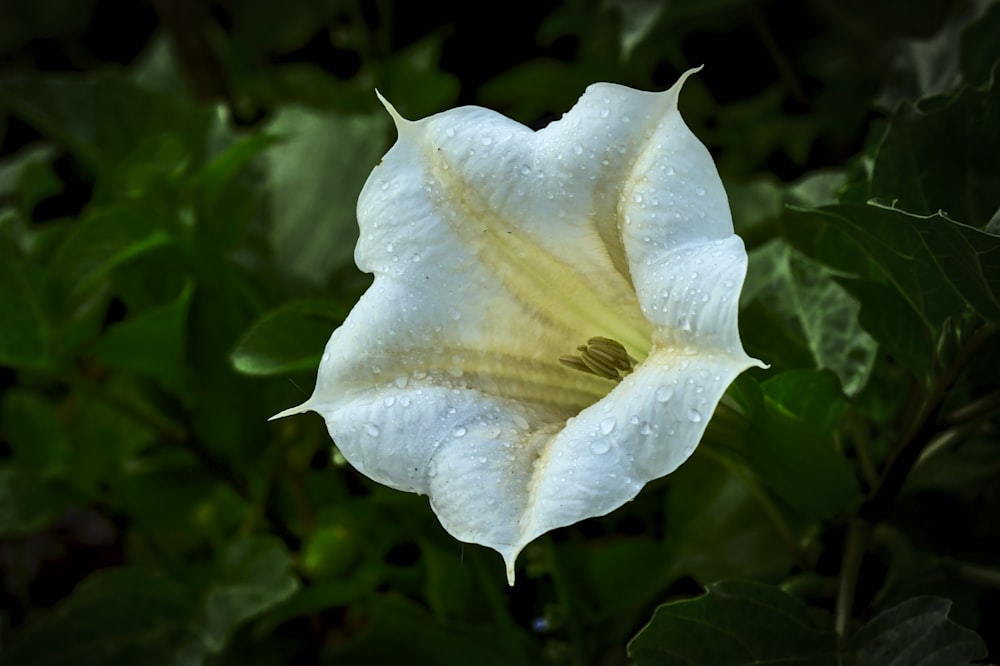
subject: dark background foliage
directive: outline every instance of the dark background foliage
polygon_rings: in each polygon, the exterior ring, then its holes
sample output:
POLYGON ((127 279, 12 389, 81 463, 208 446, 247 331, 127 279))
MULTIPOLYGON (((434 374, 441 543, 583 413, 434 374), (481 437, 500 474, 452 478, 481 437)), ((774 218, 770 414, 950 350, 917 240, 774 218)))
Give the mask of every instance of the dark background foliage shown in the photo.
POLYGON ((956 664, 1000 655, 1000 452, 997 435, 1000 297, 1000 112, 993 78, 1000 53, 1000 6, 990 2, 595 0, 484 5, 335 0, 44 0, 3 0, 0 9, 0 659, 4 664, 273 663, 721 664, 788 663, 956 664), (423 499, 378 487, 345 465, 316 416, 267 423, 266 418, 308 393, 324 342, 370 281, 352 265, 356 193, 394 136, 375 87, 412 119, 466 103, 490 107, 538 129, 570 108, 589 82, 606 80, 655 91, 699 64, 680 101, 687 122, 715 155, 752 260, 740 316, 747 350, 772 365, 738 379, 729 393, 736 415, 717 414, 693 459, 616 513, 553 532, 525 550, 516 587, 508 589, 496 554, 449 538, 423 499))

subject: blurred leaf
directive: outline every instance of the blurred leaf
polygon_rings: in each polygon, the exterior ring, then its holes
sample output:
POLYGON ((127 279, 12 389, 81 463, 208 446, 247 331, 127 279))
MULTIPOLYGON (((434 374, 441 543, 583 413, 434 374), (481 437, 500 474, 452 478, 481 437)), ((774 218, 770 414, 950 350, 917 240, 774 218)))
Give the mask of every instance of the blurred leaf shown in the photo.
POLYGON ((266 186, 271 198, 271 225, 270 239, 275 255, 275 262, 294 277, 312 285, 323 285, 336 270, 350 263, 357 238, 355 211, 358 195, 369 172, 383 152, 385 132, 388 126, 388 114, 381 110, 369 116, 340 116, 312 111, 301 107, 285 107, 268 127, 267 131, 287 138, 266 153, 268 176, 266 186))
POLYGON ((811 516, 827 519, 854 509, 861 502, 861 490, 853 469, 843 456, 833 448, 829 433, 830 424, 836 421, 844 408, 843 398, 832 376, 816 375, 810 380, 807 375, 797 374, 788 379, 776 381, 769 393, 766 388, 761 407, 755 411, 747 437, 747 454, 753 468, 765 482, 793 507, 811 516), (806 391, 806 397, 794 394, 795 388, 806 391))
POLYGON ((512 664, 526 665, 546 663, 530 646, 526 635, 497 625, 478 625, 437 622, 414 602, 392 597, 380 597, 375 601, 365 622, 363 631, 354 641, 343 647, 332 651, 330 662, 339 666, 404 663, 410 666, 466 666, 470 664, 505 666, 512 664))
POLYGON ((746 577, 775 578, 786 574, 795 562, 794 555, 759 500, 754 489, 713 451, 710 443, 703 442, 689 461, 670 476, 666 540, 671 555, 670 564, 677 573, 691 576, 702 584, 724 577, 746 577))
POLYGON ((606 5, 619 13, 621 18, 621 30, 620 35, 622 60, 628 60, 633 50, 650 32, 662 14, 665 8, 665 4, 659 0, 607 0, 606 5))
POLYGON ((55 407, 38 393, 21 388, 12 388, 3 393, 0 405, 0 429, 11 451, 11 460, 24 467, 43 472, 63 469, 67 466, 68 442, 66 430, 55 407))
POLYGON ((92 353, 110 366, 150 377, 157 380, 167 389, 179 395, 183 394, 191 378, 186 352, 187 344, 187 316, 193 291, 193 284, 188 284, 179 296, 170 304, 145 311, 125 321, 113 324, 106 333, 91 349, 92 353))
POLYGON ((993 85, 987 90, 964 88, 951 99, 932 98, 915 104, 904 103, 895 111, 876 153, 871 180, 871 196, 892 207, 918 215, 932 215, 942 211, 946 218, 981 229, 1000 205, 1000 162, 996 159, 995 146, 1000 144, 1000 86, 993 85))
POLYGON ((200 659, 185 658, 185 648, 192 638, 191 623, 194 605, 177 585, 140 568, 120 568, 99 572, 86 579, 66 601, 25 628, 5 650, 4 663, 8 666, 132 666, 136 664, 200 664, 200 659))
POLYGON ((204 139, 211 117, 209 108, 199 109, 181 97, 144 90, 131 81, 120 70, 104 69, 92 76, 48 74, 10 78, 0 83, 0 104, 32 125, 47 137, 59 143, 97 172, 113 178, 116 168, 147 139, 172 134, 184 144, 186 154, 200 156, 204 148, 204 139))
POLYGON ((49 360, 50 328, 41 300, 40 287, 35 273, 23 264, 6 243, 0 243, 0 365, 15 367, 44 367, 49 360))
POLYGON ((65 487, 57 482, 48 480, 40 474, 32 470, 2 465, 0 469, 0 539, 26 535, 44 528, 65 509, 72 498, 65 487))
POLYGON ((961 68, 966 84, 973 86, 978 86, 988 83, 993 76, 1000 58, 1000 40, 995 39, 1000 30, 1000 4, 993 2, 973 3, 981 6, 986 5, 985 11, 981 17, 965 29, 962 37, 960 53, 961 68))
POLYGON ((952 603, 945 599, 930 597, 915 597, 879 614, 851 636, 845 647, 845 652, 854 653, 858 666, 904 666, 916 663, 928 666, 963 666, 987 657, 987 649, 981 638, 976 633, 949 620, 948 615, 952 603))
MULTIPOLYGON (((855 394, 864 387, 875 359, 876 343, 857 323, 858 304, 832 277, 826 269, 805 257, 781 241, 775 241, 751 253, 747 282, 741 298, 743 304, 757 298, 769 311, 779 316, 791 337, 801 339, 809 349, 817 368, 832 370, 839 378, 847 395, 855 394)), ((768 362, 767 351, 778 347, 759 337, 761 332, 747 331, 750 336, 758 335, 764 360, 768 362)))
POLYGON ((948 316, 961 310, 966 303, 989 321, 1000 319, 1000 238, 938 215, 924 217, 876 205, 842 205, 798 212, 819 217, 846 230, 883 270, 899 292, 922 318, 931 330, 936 330, 948 316))
POLYGON ((272 537, 258 537, 238 540, 230 545, 225 552, 221 579, 209 590, 205 604, 205 616, 202 638, 209 651, 216 652, 223 648, 229 634, 238 626, 289 598, 299 587, 298 581, 291 573, 292 561, 278 542, 272 537))
POLYGON ((52 163, 55 157, 55 151, 52 146, 43 144, 32 144, 0 163, 0 203, 10 200, 25 220, 31 219, 35 205, 47 197, 57 194, 63 190, 63 184, 53 170, 52 163))
POLYGON ((316 369, 325 344, 333 330, 343 319, 346 313, 342 307, 335 303, 316 299, 307 299, 290 303, 263 314, 240 339, 230 357, 234 367, 241 373, 253 375, 275 375, 316 369))
POLYGON ((79 293, 107 274, 116 267, 139 257, 172 241, 157 216, 140 207, 123 205, 94 210, 72 226, 64 241, 53 256, 53 264, 57 275, 65 286, 75 293, 79 293))
POLYGON ((659 606, 650 621, 628 645, 628 654, 640 666, 731 666, 757 664, 795 664, 805 666, 838 666, 839 662, 835 654, 837 638, 833 631, 816 626, 807 607, 795 598, 772 586, 744 581, 723 581, 707 585, 707 594, 696 599, 673 602, 659 606))

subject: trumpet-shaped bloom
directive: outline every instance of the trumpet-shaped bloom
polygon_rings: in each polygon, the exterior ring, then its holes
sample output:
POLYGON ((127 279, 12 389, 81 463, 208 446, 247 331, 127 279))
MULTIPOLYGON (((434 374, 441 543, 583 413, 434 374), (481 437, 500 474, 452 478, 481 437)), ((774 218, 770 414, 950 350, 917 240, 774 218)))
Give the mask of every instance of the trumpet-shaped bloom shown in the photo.
POLYGON ((725 389, 740 372, 757 362, 743 351, 737 328, 737 304, 747 265, 745 246, 734 233, 726 195, 710 154, 682 122, 676 99, 687 74, 667 92, 650 93, 608 83, 593 84, 562 119, 537 132, 481 107, 458 108, 417 121, 405 120, 386 102, 399 138, 370 176, 358 200, 360 239, 355 252, 358 268, 374 274, 374 282, 326 345, 314 393, 304 404, 280 414, 318 411, 344 457, 364 475, 394 488, 427 495, 444 528, 459 540, 487 545, 503 555, 512 585, 516 555, 531 541, 549 530, 610 512, 635 497, 645 483, 670 473, 691 455, 725 389))

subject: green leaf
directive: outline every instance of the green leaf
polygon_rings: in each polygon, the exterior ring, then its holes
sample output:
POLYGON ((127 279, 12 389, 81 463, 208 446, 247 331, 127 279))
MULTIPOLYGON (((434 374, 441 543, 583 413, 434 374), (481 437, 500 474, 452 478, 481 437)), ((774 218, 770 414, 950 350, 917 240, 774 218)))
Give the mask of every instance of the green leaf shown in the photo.
POLYGON ((839 424, 847 406, 846 401, 841 393, 838 379, 832 372, 823 370, 798 369, 784 372, 768 379, 761 386, 765 396, 783 411, 810 425, 818 434, 831 435, 839 424))
POLYGON ((837 205, 799 212, 820 217, 846 230, 884 271, 890 281, 921 317, 931 330, 936 330, 947 317, 962 310, 967 304, 988 320, 1000 320, 1000 237, 955 222, 941 215, 920 216, 877 205, 837 205))
POLYGON ((986 645, 976 633, 949 620, 948 614, 952 604, 949 600, 933 597, 915 597, 879 614, 851 636, 845 648, 847 652, 855 654, 856 663, 860 666, 904 666, 917 663, 928 666, 962 666, 987 657, 986 645))
POLYGON ((97 172, 113 177, 118 166, 148 139, 172 134, 185 145, 186 154, 200 156, 204 149, 204 141, 211 118, 211 111, 207 108, 197 108, 182 97, 144 90, 131 81, 119 70, 104 69, 90 77, 49 74, 44 76, 34 75, 12 78, 0 83, 0 104, 35 127, 43 134, 59 143, 97 172))
POLYGON ((178 586, 170 581, 138 568, 118 568, 99 572, 86 579, 64 603, 40 617, 17 635, 4 653, 4 663, 8 666, 131 666, 137 664, 199 664, 201 659, 181 659, 192 638, 191 621, 194 605, 178 586))
POLYGON ((66 508, 72 497, 63 485, 55 481, 50 481, 40 474, 32 470, 5 466, 0 468, 0 538, 23 536, 44 528, 66 508))
POLYGON ((171 242, 171 238, 158 218, 148 210, 134 206, 116 206, 94 210, 74 225, 52 259, 56 275, 73 294, 78 294, 105 276, 115 268, 144 255, 171 242))
POLYGON ((275 262, 296 278, 312 285, 323 285, 336 270, 350 264, 357 238, 355 205, 363 183, 383 152, 388 115, 383 111, 367 116, 342 116, 316 112, 300 107, 285 107, 267 128, 267 132, 287 138, 266 153, 267 177, 266 190, 270 197, 271 217, 270 242, 275 254, 275 262))
POLYGON ((973 86, 983 85, 990 81, 1000 60, 1000 40, 995 39, 1000 30, 1000 5, 992 2, 980 18, 965 29, 962 37, 960 53, 961 68, 966 83, 973 86))
POLYGON ((665 4, 657 0, 610 0, 606 5, 620 13, 621 23, 621 30, 620 35, 622 60, 627 61, 635 47, 648 35, 659 19, 665 8, 665 4))
MULTIPOLYGON (((741 300, 744 304, 758 299, 770 314, 778 316, 784 329, 781 333, 799 341, 807 347, 816 367, 833 371, 840 380, 847 394, 853 395, 864 387, 875 359, 876 343, 860 326, 857 320, 859 305, 833 278, 830 272, 781 241, 775 241, 752 252, 747 281, 741 300)), ((748 346, 754 349, 749 340, 759 344, 759 353, 766 362, 768 350, 780 348, 759 335, 765 331, 748 331, 748 346)))
POLYGON ((711 443, 703 442, 689 461, 671 475, 667 520, 667 545, 672 556, 670 564, 677 572, 690 576, 703 583, 725 577, 756 577, 773 578, 786 575, 795 562, 792 551, 784 546, 783 536, 761 503, 758 493, 764 492, 749 485, 754 481, 733 472, 732 465, 712 450, 711 443))
POLYGON ((858 630, 843 647, 838 647, 836 633, 817 624, 812 613, 801 601, 776 587, 750 581, 721 581, 707 586, 707 594, 694 599, 678 601, 659 606, 650 621, 628 645, 628 653, 639 666, 743 666, 773 664, 804 666, 901 666, 918 663, 922 666, 960 666, 987 657, 986 645, 975 633, 956 624, 946 618, 952 602, 935 597, 915 597, 883 612, 858 630))
POLYGON ((995 146, 1000 145, 1000 86, 993 85, 989 90, 965 88, 942 105, 941 98, 933 98, 916 104, 904 103, 895 112, 876 153, 871 180, 871 196, 894 208, 918 215, 933 215, 942 210, 945 217, 976 228, 983 228, 1000 205, 1000 162, 996 158, 995 146))
POLYGON ((216 652, 223 648, 229 635, 235 628, 292 596, 299 587, 298 581, 291 572, 293 562, 276 539, 269 537, 259 537, 239 540, 229 546, 225 552, 221 579, 209 590, 205 603, 205 612, 202 639, 209 651, 216 652))
POLYGON ((19 465, 42 472, 64 469, 68 463, 68 439, 66 430, 55 406, 38 393, 21 388, 14 388, 5 392, 0 403, 0 432, 4 433, 5 439, 11 450, 11 459, 19 465))
POLYGON ((187 317, 194 286, 189 283, 178 297, 167 305, 151 309, 125 321, 112 325, 104 336, 91 348, 91 352, 109 366, 151 377, 176 394, 183 394, 191 378, 186 352, 187 344, 187 317))
POLYGON ((48 363, 51 332, 48 320, 44 311, 37 276, 16 257, 4 244, 0 244, 0 365, 34 368, 43 367, 48 363))
POLYGON ((343 319, 346 314, 343 307, 333 302, 316 299, 306 299, 284 305, 261 316, 241 338, 231 354, 231 361, 236 370, 245 374, 266 376, 312 370, 317 367, 325 344, 333 330, 343 319))
POLYGON ((861 490, 853 469, 843 456, 833 448, 830 438, 831 427, 839 418, 844 406, 843 397, 832 378, 819 375, 810 382, 806 375, 798 374, 784 380, 778 380, 754 412, 746 443, 747 456, 753 468, 767 484, 794 508, 811 516, 825 519, 854 509, 861 501, 861 490), (797 390, 806 392, 807 397, 790 393, 797 390), (833 413, 823 413, 824 402, 833 413))
POLYGON ((707 585, 708 594, 695 599, 659 605, 650 621, 628 645, 628 655, 640 666, 738 666, 754 664, 794 664, 802 666, 839 666, 835 653, 837 639, 833 631, 819 627, 813 621, 808 608, 797 599, 772 586, 747 581, 723 581, 707 585))
POLYGON ((12 200, 23 219, 31 219, 34 206, 46 197, 57 194, 63 190, 63 184, 53 170, 52 163, 55 157, 55 150, 51 145, 37 144, 26 147, 13 156, 0 163, 0 202, 12 200))

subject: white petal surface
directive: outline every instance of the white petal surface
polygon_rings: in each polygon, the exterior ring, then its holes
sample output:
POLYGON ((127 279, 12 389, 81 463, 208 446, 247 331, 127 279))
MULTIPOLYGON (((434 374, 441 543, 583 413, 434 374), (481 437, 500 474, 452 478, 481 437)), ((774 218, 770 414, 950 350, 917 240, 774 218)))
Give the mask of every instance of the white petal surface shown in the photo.
POLYGON ((726 196, 708 152, 685 126, 675 106, 681 83, 662 93, 646 93, 611 84, 594 84, 561 120, 536 133, 491 111, 468 106, 412 123, 394 115, 400 137, 368 180, 357 205, 361 236, 355 255, 359 268, 375 274, 375 282, 327 344, 313 397, 283 415, 308 410, 319 411, 348 462, 373 479, 402 490, 427 494, 444 527, 458 539, 487 545, 503 554, 512 583, 515 557, 527 543, 548 530, 611 511, 634 497, 646 482, 670 473, 691 454, 727 385, 754 361, 743 352, 737 329, 737 300, 746 270, 746 250, 733 232, 726 196), (618 339, 641 364, 619 383, 566 368, 557 361, 594 335, 618 339))

